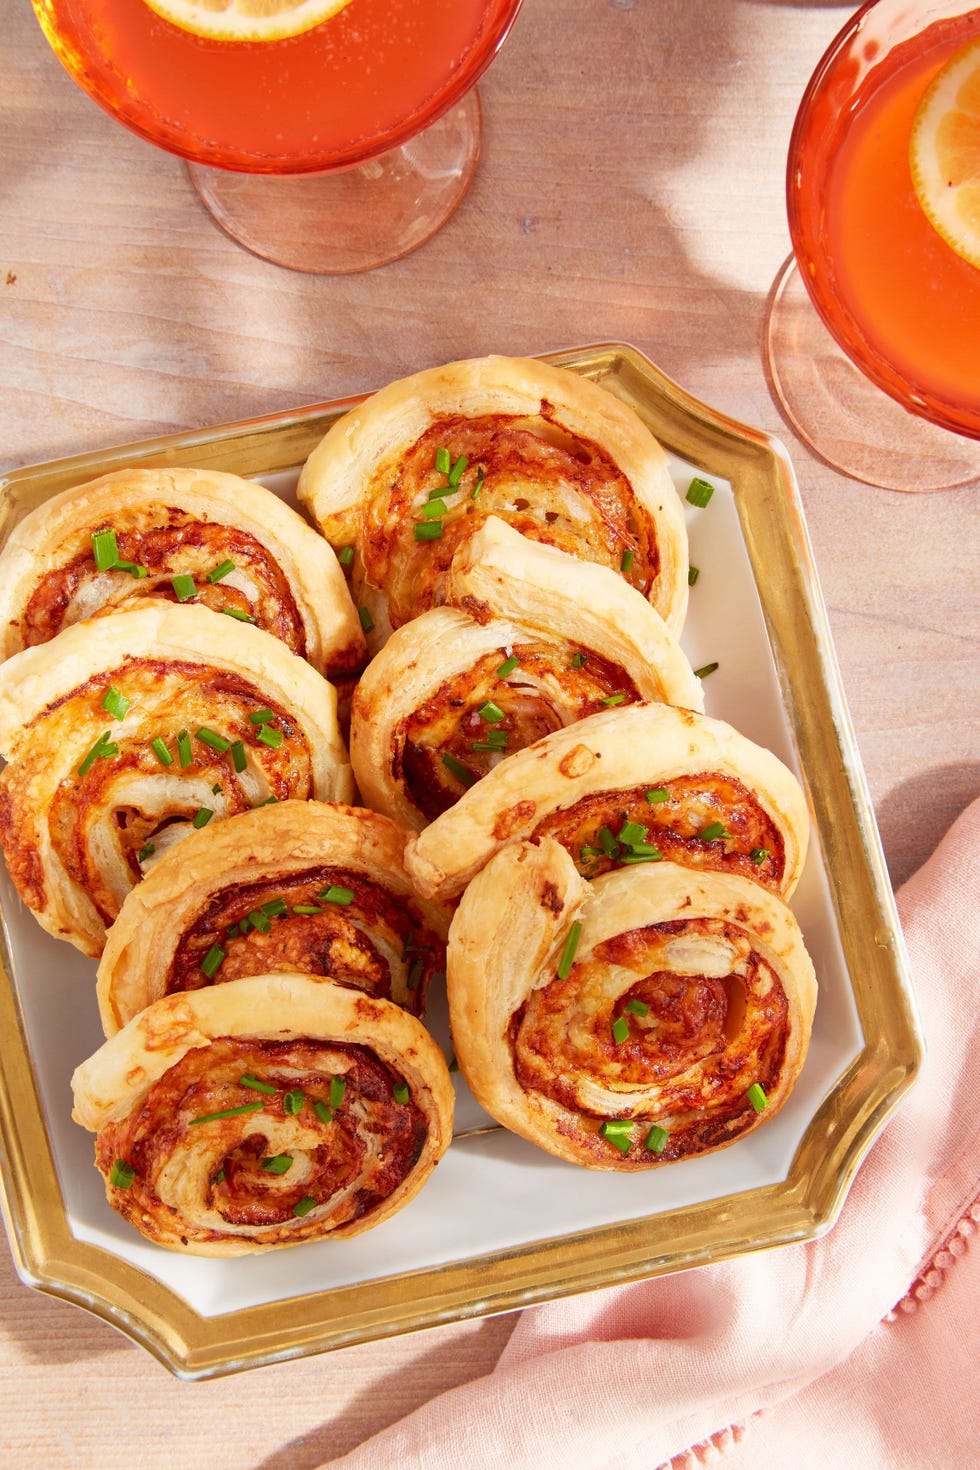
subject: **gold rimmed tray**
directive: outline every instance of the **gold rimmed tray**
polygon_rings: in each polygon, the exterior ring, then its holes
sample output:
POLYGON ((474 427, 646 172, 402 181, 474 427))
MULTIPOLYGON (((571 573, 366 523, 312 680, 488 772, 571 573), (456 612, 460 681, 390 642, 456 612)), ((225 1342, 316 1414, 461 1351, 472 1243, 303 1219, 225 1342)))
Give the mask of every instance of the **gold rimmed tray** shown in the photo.
MULTIPOLYGON (((836 665, 791 467, 779 443, 693 400, 632 347, 609 344, 548 355, 548 361, 588 376, 633 406, 665 446, 681 493, 695 472, 712 480, 717 490, 708 509, 686 506, 693 561, 700 569, 682 642, 695 665, 720 664, 705 686, 707 710, 773 750, 802 773, 812 805, 815 841, 793 903, 817 969, 821 987, 811 1047, 801 1078, 782 1112, 758 1132, 716 1155, 634 1175, 597 1175, 566 1165, 492 1126, 459 1081, 457 1137, 432 1181, 401 1215, 352 1241, 332 1241, 226 1262, 181 1257, 152 1246, 111 1213, 92 1161, 91 1137, 70 1121, 70 1072, 101 1040, 94 994, 94 964, 44 933, 0 874, 4 974, 0 979, 0 1127, 5 1218, 17 1271, 27 1283, 85 1307, 130 1335, 181 1377, 206 1377, 663 1273, 816 1236, 832 1224, 867 1148, 918 1071, 922 1047, 895 909, 836 665)), ((299 468, 328 427, 357 400, 351 399, 16 470, 0 481, 0 542, 29 509, 70 485, 127 465, 189 465, 252 475, 290 499, 299 468)), ((448 1050, 445 1015, 436 1007, 429 1024, 448 1050)))

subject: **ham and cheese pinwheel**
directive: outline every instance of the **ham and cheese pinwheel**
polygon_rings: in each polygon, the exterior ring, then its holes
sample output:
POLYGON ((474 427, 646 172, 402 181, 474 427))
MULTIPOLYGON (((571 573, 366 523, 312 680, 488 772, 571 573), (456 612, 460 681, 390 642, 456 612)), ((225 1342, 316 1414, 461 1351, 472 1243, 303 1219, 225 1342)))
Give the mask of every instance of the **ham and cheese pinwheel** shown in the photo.
POLYGON ((458 1063, 477 1099, 501 1124, 562 1159, 592 1168, 637 1170, 714 1151, 746 1136, 782 1107, 800 1071, 807 1050, 816 998, 816 980, 795 919, 782 900, 741 876, 693 871, 669 863, 610 871, 588 883, 560 844, 546 837, 538 843, 512 843, 498 853, 466 890, 450 930, 448 981, 452 1033, 458 1063))
POLYGON ((402 863, 407 833, 383 816, 366 809, 311 801, 286 801, 243 814, 194 834, 160 858, 128 895, 111 930, 99 968, 97 992, 104 1031, 110 1036, 159 997, 258 974, 287 971, 315 974, 422 1014, 429 981, 445 970, 445 942, 451 913, 443 906, 417 897, 402 863))
POLYGON ((205 1256, 232 1256, 313 1240, 355 1235, 385 1220, 414 1197, 446 1150, 452 1134, 453 1088, 442 1052, 419 1021, 398 1006, 305 975, 281 974, 246 978, 192 993, 167 996, 139 1014, 74 1072, 74 1119, 96 1134, 96 1164, 105 1179, 108 1202, 143 1235, 161 1246, 205 1256))
POLYGON ((676 634, 683 623, 688 594, 687 539, 682 508, 669 473, 666 454, 632 409, 589 380, 538 361, 494 356, 436 367, 390 384, 339 420, 315 449, 301 473, 298 494, 334 548, 352 548, 351 581, 354 597, 375 625, 368 646, 375 652, 390 631, 444 600, 446 579, 454 554, 489 514, 507 520, 520 534, 611 569, 644 595, 676 634))
POLYGON ((234 475, 208 469, 130 469, 119 470, 58 494, 31 512, 14 530, 0 556, 0 659, 51 639, 68 626, 91 617, 132 607, 148 598, 201 603, 232 618, 259 625, 330 678, 361 668, 365 655, 363 633, 335 554, 298 514, 263 486, 234 475))
POLYGON ((127 893, 164 849, 206 824, 276 799, 350 800, 353 780, 338 729, 334 688, 273 636, 203 608, 155 604, 74 625, 48 643, 25 650, 0 665, 0 751, 9 762, 0 777, 0 842, 18 892, 46 929, 96 957, 127 893))

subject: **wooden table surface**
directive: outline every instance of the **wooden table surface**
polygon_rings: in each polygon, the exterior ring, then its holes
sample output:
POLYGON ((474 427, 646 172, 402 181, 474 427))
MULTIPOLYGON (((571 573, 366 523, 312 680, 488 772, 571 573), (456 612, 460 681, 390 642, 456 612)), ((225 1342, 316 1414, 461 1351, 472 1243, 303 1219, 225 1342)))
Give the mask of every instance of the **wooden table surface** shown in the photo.
MULTIPOLYGON (((292 273, 252 257, 221 234, 196 200, 181 163, 118 127, 67 80, 25 4, 7 6, 0 111, 0 393, 0 464, 9 467, 364 391, 426 365, 487 352, 532 353, 609 339, 633 343, 697 397, 780 436, 793 454, 851 709, 894 884, 917 867, 977 789, 976 486, 920 497, 872 489, 838 475, 807 451, 780 419, 761 362, 768 292, 789 248, 783 197, 784 159, 795 110, 810 71, 850 7, 727 0, 526 0, 513 33, 482 84, 486 146, 474 186, 451 223, 419 252, 374 274, 330 279, 292 273)), ((513 1327, 513 1316, 459 1325, 198 1385, 182 1384, 106 1324, 19 1284, 5 1251, 0 1252, 0 1439, 11 1466, 101 1467, 135 1460, 145 1470, 207 1464, 211 1470, 306 1470, 347 1450, 440 1390, 490 1370, 513 1327)))

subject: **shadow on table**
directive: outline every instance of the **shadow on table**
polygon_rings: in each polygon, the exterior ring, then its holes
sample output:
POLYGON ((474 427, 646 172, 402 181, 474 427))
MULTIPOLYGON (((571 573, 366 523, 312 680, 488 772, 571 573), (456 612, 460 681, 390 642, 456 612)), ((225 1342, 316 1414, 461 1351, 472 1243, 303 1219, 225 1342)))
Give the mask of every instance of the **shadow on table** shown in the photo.
POLYGON ((980 795, 980 761, 967 761, 961 764, 936 767, 896 786, 876 808, 878 825, 893 887, 897 891, 918 869, 932 853, 958 816, 980 795))

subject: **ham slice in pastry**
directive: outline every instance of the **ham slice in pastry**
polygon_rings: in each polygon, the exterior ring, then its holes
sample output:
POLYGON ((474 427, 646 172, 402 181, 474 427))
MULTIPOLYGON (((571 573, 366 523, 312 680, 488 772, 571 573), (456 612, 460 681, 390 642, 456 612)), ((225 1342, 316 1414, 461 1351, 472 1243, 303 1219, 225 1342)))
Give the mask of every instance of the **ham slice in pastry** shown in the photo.
POLYGON ((116 471, 52 497, 17 525, 0 555, 0 658, 49 640, 68 626, 96 615, 133 607, 146 598, 194 601, 271 632, 328 677, 360 669, 365 659, 364 635, 335 554, 296 512, 265 487, 231 474, 208 469, 133 469, 116 471))
POLYGON ((149 605, 74 625, 48 643, 22 651, 0 667, 0 751, 9 761, 0 778, 0 841, 18 892, 46 929, 95 957, 103 949, 105 932, 146 865, 195 829, 274 799, 350 800, 352 777, 337 725, 335 690, 313 668, 269 634, 201 607, 149 605))
POLYGON ((647 597, 675 634, 683 623, 688 593, 687 539, 682 508, 669 473, 666 454, 632 409, 589 380, 535 360, 492 356, 434 368, 388 385, 338 421, 308 459, 297 492, 334 548, 353 549, 352 593, 376 625, 368 646, 375 652, 390 631, 443 601, 452 556, 488 515, 500 516, 525 536, 610 569, 647 597))
POLYGON ((501 1124, 562 1159, 596 1169, 636 1170, 708 1153, 746 1136, 782 1107, 804 1063, 816 999, 816 980, 795 919, 782 900, 743 877, 662 864, 610 871, 588 883, 560 844, 546 837, 538 844, 514 842, 499 852, 467 888, 450 930, 448 974, 451 1026, 457 1061, 477 1099, 501 1124))
POLYGON ((159 997, 261 973, 287 971, 311 973, 400 1004, 420 1016, 431 977, 445 971, 445 942, 451 913, 443 906, 417 898, 403 866, 405 832, 382 815, 360 808, 310 801, 285 801, 243 814, 192 835, 160 859, 128 895, 110 932, 99 968, 97 992, 104 1031, 109 1036, 159 997))
POLYGON ((612 867, 654 864, 665 859, 693 867, 741 874, 789 898, 803 869, 810 825, 804 795, 797 779, 779 759, 720 720, 664 705, 635 705, 606 710, 545 737, 501 763, 409 843, 405 860, 420 892, 444 898, 456 896, 502 844, 514 838, 554 837, 570 851, 584 877, 595 877, 612 867))
POLYGON ((74 1072, 74 1119, 96 1134, 96 1157, 110 1204, 141 1233, 160 1246, 206 1256, 233 1256, 311 1240, 355 1235, 391 1216, 415 1196, 448 1146, 452 1133, 453 1088, 442 1052, 418 1020, 397 1006, 303 974, 253 976, 188 994, 170 995, 145 1009, 74 1072))

